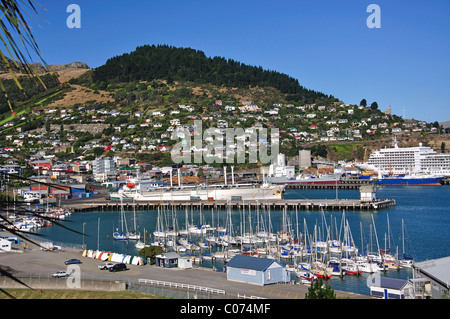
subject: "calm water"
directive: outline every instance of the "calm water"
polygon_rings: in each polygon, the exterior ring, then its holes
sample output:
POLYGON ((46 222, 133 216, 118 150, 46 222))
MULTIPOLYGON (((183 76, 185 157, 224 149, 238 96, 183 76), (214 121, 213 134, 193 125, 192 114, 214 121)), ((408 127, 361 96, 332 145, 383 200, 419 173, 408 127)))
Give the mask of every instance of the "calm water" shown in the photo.
MULTIPOLYGON (((355 244, 361 249, 361 226, 364 246, 371 244, 374 252, 377 248, 373 230, 372 216, 375 223, 380 249, 388 248, 389 242, 392 253, 398 251, 402 256, 402 218, 405 226, 405 253, 419 261, 450 256, 450 239, 448 235, 450 228, 450 186, 431 187, 411 186, 393 186, 378 189, 377 197, 397 200, 397 206, 391 209, 378 211, 347 211, 344 216, 348 221, 355 244), (390 237, 387 233, 390 228, 390 237)), ((54 242, 80 245, 84 242, 88 249, 94 249, 137 255, 134 241, 124 242, 112 240, 112 233, 120 225, 120 212, 89 212, 73 214, 64 224, 68 227, 82 232, 84 227, 85 237, 56 226, 41 229, 39 232, 54 242)), ((309 233, 313 233, 315 224, 319 232, 325 228, 325 222, 329 227, 333 222, 333 234, 339 233, 343 212, 333 211, 325 211, 323 215, 320 211, 294 211, 287 212, 287 219, 295 233, 297 229, 303 233, 305 221, 309 233)), ((333 199, 337 196, 342 199, 359 198, 359 191, 351 190, 342 190, 337 193, 333 190, 288 190, 284 198, 324 198, 333 199)), ((358 277, 348 275, 341 279, 334 277, 327 282, 335 289, 369 294, 369 289, 366 284, 368 273, 358 277)), ((187 218, 195 224, 200 224, 200 217, 208 224, 225 226, 226 211, 189 211, 187 218)), ((157 210, 152 211, 136 211, 136 218, 141 234, 146 230, 149 234, 154 231, 157 219, 157 210)), ((271 210, 270 219, 274 232, 280 228, 283 212, 271 210)), ((389 271, 381 275, 406 279, 412 277, 411 270, 403 269, 399 271, 389 271)), ((234 230, 245 227, 240 222, 241 211, 232 211, 234 230)), ((185 210, 178 210, 175 215, 180 227, 184 227, 186 217, 185 210)), ((133 210, 125 213, 129 230, 133 229, 133 210)), ((260 210, 260 225, 264 223, 268 224, 267 214, 260 210)), ((256 212, 252 210, 252 230, 256 229, 257 218, 256 212)), ((172 224, 172 211, 165 216, 172 224)), ((249 230, 247 214, 245 228, 249 230)), ((221 269, 222 265, 218 263, 216 268, 221 269)), ((210 267, 210 262, 203 264, 210 267)), ((146 243, 150 241, 147 236, 146 243)))

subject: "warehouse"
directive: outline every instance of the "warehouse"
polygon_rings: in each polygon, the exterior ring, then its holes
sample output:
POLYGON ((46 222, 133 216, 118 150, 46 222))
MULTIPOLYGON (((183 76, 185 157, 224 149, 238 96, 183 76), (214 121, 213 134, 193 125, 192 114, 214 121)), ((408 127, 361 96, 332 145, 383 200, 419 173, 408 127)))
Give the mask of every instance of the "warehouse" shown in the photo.
POLYGON ((450 287, 449 283, 450 281, 450 256, 438 259, 428 260, 420 262, 416 262, 413 266, 413 275, 415 280, 421 280, 422 282, 420 289, 416 289, 416 297, 420 295, 424 298, 430 297, 434 299, 440 299, 449 295, 450 287))
POLYGON ((251 257, 249 256, 234 256, 226 265, 227 280, 235 281, 259 285, 264 285, 278 283, 290 282, 290 273, 279 263, 273 259, 251 257))

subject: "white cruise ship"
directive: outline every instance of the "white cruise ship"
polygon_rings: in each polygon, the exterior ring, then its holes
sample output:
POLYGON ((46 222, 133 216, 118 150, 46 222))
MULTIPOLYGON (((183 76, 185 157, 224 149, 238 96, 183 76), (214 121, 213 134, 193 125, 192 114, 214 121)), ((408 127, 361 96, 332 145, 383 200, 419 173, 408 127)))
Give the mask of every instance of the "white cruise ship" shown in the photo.
POLYGON ((427 174, 437 176, 450 176, 450 154, 440 153, 435 152, 431 147, 423 146, 421 142, 418 147, 413 147, 399 148, 395 139, 394 142, 394 147, 381 149, 371 154, 366 168, 370 169, 379 174, 384 174, 388 173, 395 174, 427 174))

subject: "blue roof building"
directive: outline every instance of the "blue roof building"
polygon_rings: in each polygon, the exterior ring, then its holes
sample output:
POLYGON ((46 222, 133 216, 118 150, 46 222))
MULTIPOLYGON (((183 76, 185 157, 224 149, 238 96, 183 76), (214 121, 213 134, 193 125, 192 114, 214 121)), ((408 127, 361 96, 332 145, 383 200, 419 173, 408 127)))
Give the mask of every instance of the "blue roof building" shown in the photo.
POLYGON ((273 259, 261 258, 246 256, 241 256, 239 255, 234 257, 226 264, 227 280, 241 282, 259 285, 264 285, 278 283, 290 282, 290 273, 277 261, 273 259))

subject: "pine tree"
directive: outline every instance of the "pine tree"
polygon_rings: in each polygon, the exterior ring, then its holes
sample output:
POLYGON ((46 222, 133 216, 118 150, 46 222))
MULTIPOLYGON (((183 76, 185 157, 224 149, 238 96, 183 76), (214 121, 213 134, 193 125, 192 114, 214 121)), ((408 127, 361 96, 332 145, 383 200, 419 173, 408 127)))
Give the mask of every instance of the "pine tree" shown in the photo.
POLYGON ((308 294, 307 292, 304 299, 336 299, 336 295, 335 294, 334 289, 332 289, 330 285, 326 285, 324 288, 323 280, 321 279, 317 279, 319 280, 314 280, 308 290, 308 294))

